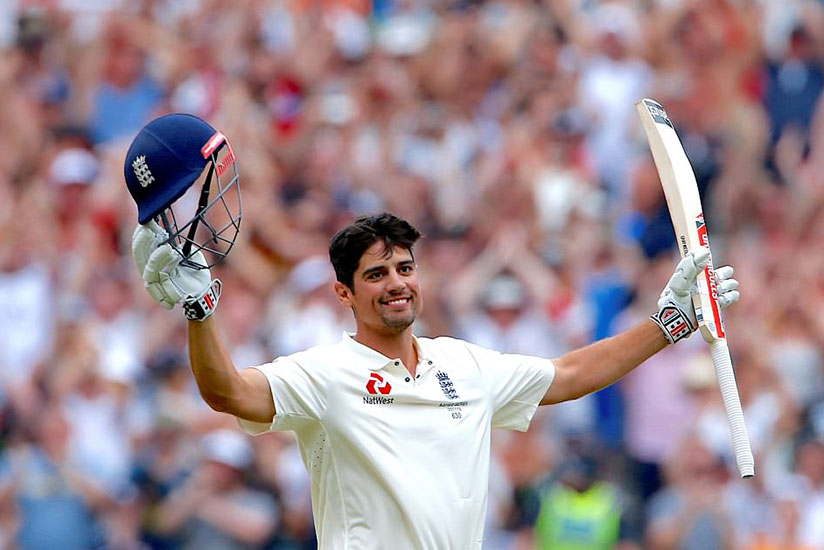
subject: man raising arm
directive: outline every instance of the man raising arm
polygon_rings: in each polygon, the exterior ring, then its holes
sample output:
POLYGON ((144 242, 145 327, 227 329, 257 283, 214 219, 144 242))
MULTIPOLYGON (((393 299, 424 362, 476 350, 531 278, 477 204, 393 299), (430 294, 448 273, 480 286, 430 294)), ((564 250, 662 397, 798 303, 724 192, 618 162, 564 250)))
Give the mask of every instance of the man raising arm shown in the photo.
MULTIPOLYGON (((692 303, 692 292, 694 281, 708 261, 709 251, 702 247, 695 254, 691 254, 681 260, 658 300, 659 312, 653 315, 650 320, 631 328, 620 334, 594 343, 553 360, 556 372, 553 383, 541 402, 542 405, 557 403, 578 398, 606 387, 614 383, 667 345, 689 336, 698 327, 692 303)), ((723 309, 738 300, 738 282, 732 278, 732 268, 724 267, 717 271, 719 294, 719 304, 723 309)))
MULTIPOLYGON (((271 422, 275 412, 271 394, 265 378, 255 369, 237 370, 211 316, 215 309, 211 309, 200 319, 188 319, 190 364, 200 393, 206 403, 216 411, 225 412, 253 422, 271 422)), ((132 250, 138 270, 144 277, 144 282, 151 295, 164 307, 169 308, 189 297, 202 295, 212 283, 209 270, 193 270, 180 265, 182 258, 179 252, 166 242, 168 235, 156 222, 151 221, 146 224, 137 226, 133 235, 132 250)))
MULTIPOLYGON (((653 318, 623 333, 554 359, 502 353, 453 338, 415 337, 411 327, 423 308, 423 294, 413 248, 421 235, 410 223, 389 213, 358 217, 332 237, 328 253, 337 278, 332 289, 340 304, 352 312, 357 330, 352 334, 345 333, 338 344, 317 346, 237 372, 211 318, 218 304, 222 285, 205 269, 201 251, 188 255, 169 242, 166 232, 150 219, 136 229, 132 243, 135 261, 149 293, 167 310, 181 303, 188 319, 190 359, 200 392, 211 408, 237 416, 244 430, 254 434, 275 430, 294 430, 311 480, 313 515, 320 549, 481 549, 488 496, 492 427, 526 431, 538 406, 573 399, 613 383, 660 349, 690 335, 697 327, 690 297, 696 274, 708 260, 706 250, 682 259, 664 290, 653 318)), ((722 267, 717 286, 722 307, 737 300, 736 283, 722 267)), ((156 166, 149 152, 137 151, 146 158, 137 164, 127 159, 127 166, 156 166)))

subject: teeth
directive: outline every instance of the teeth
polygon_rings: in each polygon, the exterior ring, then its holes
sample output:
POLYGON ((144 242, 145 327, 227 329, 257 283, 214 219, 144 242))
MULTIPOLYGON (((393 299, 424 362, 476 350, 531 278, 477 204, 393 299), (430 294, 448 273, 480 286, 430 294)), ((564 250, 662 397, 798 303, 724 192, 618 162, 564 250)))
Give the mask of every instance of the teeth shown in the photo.
POLYGON ((408 300, 407 298, 403 298, 401 299, 397 299, 388 301, 387 304, 391 304, 394 305, 406 303, 408 300))

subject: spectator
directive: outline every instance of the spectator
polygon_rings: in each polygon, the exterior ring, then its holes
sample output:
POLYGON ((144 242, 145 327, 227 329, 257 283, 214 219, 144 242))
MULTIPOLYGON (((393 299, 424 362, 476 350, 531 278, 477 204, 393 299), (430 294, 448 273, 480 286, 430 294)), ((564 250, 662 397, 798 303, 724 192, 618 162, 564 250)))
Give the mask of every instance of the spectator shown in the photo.
POLYGON ((779 59, 771 60, 766 64, 766 77, 764 101, 771 128, 770 143, 774 146, 789 132, 799 132, 802 141, 808 148, 810 124, 822 90, 824 86, 824 71, 816 52, 815 36, 803 22, 799 21, 790 32, 787 38, 784 54, 779 59))
MULTIPOLYGON (((320 256, 312 256, 303 260, 290 271, 284 293, 274 298, 270 305, 269 316, 272 320, 270 333, 271 347, 275 355, 294 352, 304 348, 310 342, 337 342, 345 329, 350 328, 351 322, 345 315, 346 311, 337 304, 330 289, 335 277, 327 259, 320 256)), ((256 364, 251 362, 241 364, 256 364)))
POLYGON ((232 550, 263 549, 265 543, 272 535, 277 524, 279 512, 273 497, 246 485, 243 478, 244 471, 252 464, 252 447, 246 436, 236 431, 217 430, 209 433, 202 439, 203 462, 192 471, 188 479, 162 502, 158 511, 158 529, 161 533, 176 534, 184 550, 232 550))
POLYGON ((150 37, 140 37, 140 32, 149 30, 126 20, 113 20, 102 36, 103 57, 100 68, 102 78, 93 88, 90 128, 93 139, 96 144, 103 144, 119 138, 127 139, 139 130, 142 125, 149 120, 159 107, 165 93, 161 85, 148 71, 147 53, 143 45, 138 42, 140 38, 144 40, 150 37))
POLYGON ((679 448, 671 463, 669 483, 655 495, 650 503, 646 535, 646 546, 652 550, 660 550, 676 548, 686 550, 722 550, 737 547, 728 511, 724 509, 723 490, 728 474, 726 465, 694 435, 688 435, 679 448))
POLYGON ((633 524, 629 505, 616 486, 602 478, 596 455, 586 450, 573 451, 572 456, 560 465, 556 480, 549 485, 542 497, 540 510, 535 527, 536 547, 540 549, 589 550, 603 550, 612 549, 631 550, 640 548, 640 534, 633 524))
POLYGON ((16 541, 22 550, 84 550, 102 545, 105 541, 101 516, 104 510, 111 509, 113 502, 103 488, 88 476, 69 454, 70 427, 59 408, 51 407, 42 411, 33 430, 31 442, 17 445, 5 454, 3 462, 3 486, 13 492, 19 512, 16 541))
POLYGON ((771 528, 770 532, 758 535, 751 546, 745 547, 749 550, 814 550, 820 546, 817 542, 806 543, 802 540, 801 529, 802 503, 799 495, 789 490, 783 490, 774 495, 775 505, 771 522, 767 523, 771 528))
POLYGON ((634 103, 649 86, 650 72, 646 62, 638 55, 639 24, 635 13, 625 4, 609 3, 600 5, 593 12, 591 22, 593 31, 594 53, 586 58, 581 69, 579 88, 580 101, 592 122, 587 133, 587 142, 595 161, 599 177, 617 205, 624 205, 628 197, 628 169, 633 155, 627 133, 633 125, 629 121, 635 117, 634 103))

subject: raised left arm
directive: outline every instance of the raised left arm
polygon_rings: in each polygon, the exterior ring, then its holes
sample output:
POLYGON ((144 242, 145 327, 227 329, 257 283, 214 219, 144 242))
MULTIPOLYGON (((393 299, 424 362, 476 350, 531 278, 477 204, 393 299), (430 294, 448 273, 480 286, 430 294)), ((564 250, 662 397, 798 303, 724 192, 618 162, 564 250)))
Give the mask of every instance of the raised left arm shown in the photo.
MULTIPOLYGON (((709 256, 707 249, 700 249, 682 259, 659 297, 658 304, 659 311, 648 320, 615 336, 598 341, 553 360, 556 369, 555 378, 541 401, 541 405, 573 400, 613 384, 647 359, 668 345, 689 336, 698 326, 692 303, 692 293, 696 291, 695 285, 696 275, 706 266, 709 256)), ((723 309, 739 299, 738 282, 732 278, 732 267, 723 267, 716 271, 719 304, 723 309)))
POLYGON ((615 336, 603 339, 553 360, 556 372, 552 384, 539 404, 546 405, 576 399, 613 384, 636 367, 669 344, 661 329, 652 320, 648 320, 615 336))

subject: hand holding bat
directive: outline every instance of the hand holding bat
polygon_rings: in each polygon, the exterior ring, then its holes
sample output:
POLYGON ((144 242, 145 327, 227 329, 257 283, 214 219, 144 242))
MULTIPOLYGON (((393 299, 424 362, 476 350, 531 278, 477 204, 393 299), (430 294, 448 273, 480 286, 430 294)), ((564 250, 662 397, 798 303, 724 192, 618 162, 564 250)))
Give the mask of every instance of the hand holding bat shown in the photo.
MULTIPOLYGON (((652 320, 657 323, 671 344, 689 336, 699 327, 694 306, 694 297, 699 291, 696 281, 698 275, 703 272, 709 259, 709 250, 703 247, 699 247, 689 253, 680 261, 658 300, 659 311, 651 316, 652 320)), ((732 278, 734 268, 725 266, 715 271, 719 308, 724 309, 739 300, 738 281, 732 278)))
MULTIPOLYGON (((698 249, 705 249, 708 253, 702 268, 686 270, 694 277, 696 288, 691 293, 697 327, 710 348, 731 432, 735 456, 742 477, 754 476, 754 461, 745 424, 721 312, 722 308, 737 300, 737 282, 731 278, 732 269, 723 268, 720 275, 714 271, 703 210, 693 170, 671 121, 661 105, 650 99, 641 99, 636 105, 660 178, 675 231, 678 248, 685 261, 695 264, 698 249)), ((679 299, 671 309, 659 311, 658 318, 652 317, 673 343, 695 330, 688 315, 689 309, 683 302, 683 288, 677 288, 670 296, 679 299)))

